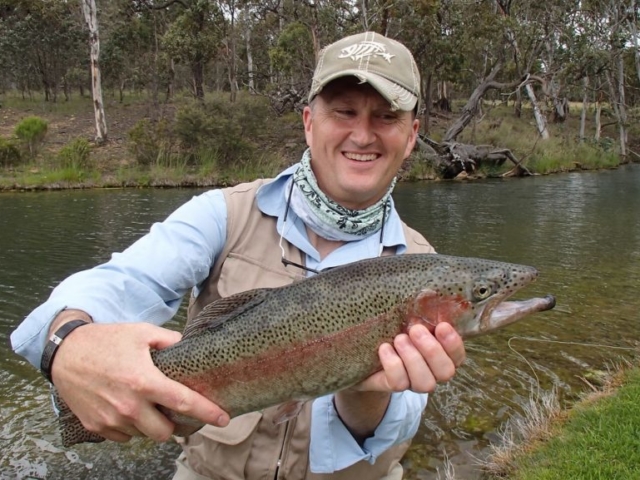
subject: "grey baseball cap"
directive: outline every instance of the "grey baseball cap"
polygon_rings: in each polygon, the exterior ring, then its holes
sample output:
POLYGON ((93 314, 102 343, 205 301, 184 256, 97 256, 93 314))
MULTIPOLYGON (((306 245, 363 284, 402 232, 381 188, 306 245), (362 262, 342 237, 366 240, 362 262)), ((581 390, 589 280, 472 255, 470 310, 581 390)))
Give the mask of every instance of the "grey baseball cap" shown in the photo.
POLYGON ((362 82, 368 83, 380 93, 391 105, 394 110, 412 111, 418 104, 420 96, 420 75, 415 61, 410 51, 402 43, 373 32, 365 32, 343 38, 321 49, 315 71, 309 96, 309 102, 330 82, 340 77, 355 76, 362 82))

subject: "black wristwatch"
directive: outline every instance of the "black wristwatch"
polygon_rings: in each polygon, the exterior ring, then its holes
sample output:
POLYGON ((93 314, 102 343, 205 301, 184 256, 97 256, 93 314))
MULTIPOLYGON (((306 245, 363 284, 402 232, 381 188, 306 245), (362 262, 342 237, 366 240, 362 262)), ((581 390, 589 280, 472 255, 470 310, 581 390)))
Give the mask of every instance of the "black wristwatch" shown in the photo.
POLYGON ((50 337, 43 351, 40 368, 41 372, 48 381, 52 384, 51 370, 52 364, 59 347, 64 339, 74 330, 79 327, 90 323, 85 320, 76 319, 64 324, 50 337))

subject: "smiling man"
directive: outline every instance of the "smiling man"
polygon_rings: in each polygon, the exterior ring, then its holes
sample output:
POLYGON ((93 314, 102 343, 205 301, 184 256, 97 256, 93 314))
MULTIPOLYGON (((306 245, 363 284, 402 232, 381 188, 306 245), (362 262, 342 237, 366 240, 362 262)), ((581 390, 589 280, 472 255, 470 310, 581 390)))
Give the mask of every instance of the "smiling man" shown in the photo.
POLYGON ((52 293, 49 299, 29 315, 12 335, 13 348, 44 372, 86 428, 108 439, 122 442, 140 434, 162 442, 172 437, 173 425, 157 408, 159 404, 210 424, 191 436, 178 439, 184 450, 177 462, 176 479, 401 479, 401 458, 417 430, 427 398, 438 382, 449 380, 466 357, 462 340, 448 323, 439 324, 433 334, 419 324, 378 350, 383 369, 353 388, 307 402, 297 417, 276 426, 277 406, 231 419, 217 406, 194 391, 165 377, 152 363, 149 352, 173 344, 181 338, 178 333, 159 327, 175 314, 183 296, 191 292, 189 320, 211 301, 253 288, 282 286, 327 268, 380 255, 434 252, 427 240, 401 222, 391 197, 398 170, 415 145, 418 126, 419 74, 411 53, 401 43, 367 31, 338 41, 321 51, 303 121, 308 148, 298 163, 274 178, 209 192, 193 198, 122 253, 115 254, 109 262, 68 277, 52 293))

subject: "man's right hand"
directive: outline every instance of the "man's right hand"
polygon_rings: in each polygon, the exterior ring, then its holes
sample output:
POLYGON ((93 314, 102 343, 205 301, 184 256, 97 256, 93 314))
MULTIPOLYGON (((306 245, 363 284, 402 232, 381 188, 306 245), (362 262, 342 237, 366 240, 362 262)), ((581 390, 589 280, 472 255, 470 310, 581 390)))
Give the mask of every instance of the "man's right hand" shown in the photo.
POLYGON ((229 423, 229 416, 219 407, 198 393, 179 383, 168 378, 152 363, 150 349, 163 349, 181 340, 181 333, 145 323, 121 324, 97 324, 93 323, 73 330, 59 347, 52 366, 52 379, 62 398, 87 429, 113 441, 126 442, 133 436, 144 435, 156 441, 167 441, 173 433, 174 424, 161 413, 156 406, 161 405, 206 423, 224 427, 229 423))

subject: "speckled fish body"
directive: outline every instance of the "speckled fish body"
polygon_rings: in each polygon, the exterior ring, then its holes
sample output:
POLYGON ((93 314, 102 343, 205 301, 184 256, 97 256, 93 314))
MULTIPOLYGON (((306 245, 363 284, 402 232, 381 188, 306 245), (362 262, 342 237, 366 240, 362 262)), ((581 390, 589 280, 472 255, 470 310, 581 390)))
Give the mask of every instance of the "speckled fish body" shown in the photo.
MULTIPOLYGON (((276 405, 302 401, 352 386, 380 369, 378 347, 416 323, 421 323, 433 330, 439 322, 449 322, 465 338, 482 334, 511 323, 529 314, 553 308, 555 301, 552 296, 516 302, 504 302, 507 298, 536 279, 537 271, 531 267, 488 260, 431 254, 412 254, 364 260, 330 270, 285 287, 253 290, 219 300, 208 305, 187 325, 182 340, 169 348, 152 352, 153 361, 165 375, 196 390, 234 416, 276 405)), ((63 423, 63 441, 66 445, 102 439, 70 421, 71 412, 63 423)), ((176 435, 187 435, 202 427, 197 421, 162 409, 176 425, 176 435)))

